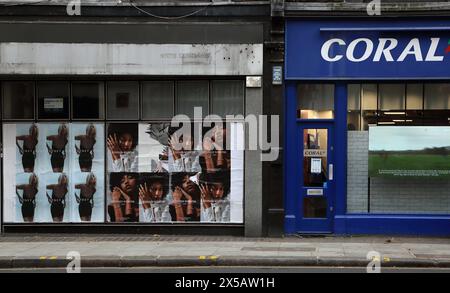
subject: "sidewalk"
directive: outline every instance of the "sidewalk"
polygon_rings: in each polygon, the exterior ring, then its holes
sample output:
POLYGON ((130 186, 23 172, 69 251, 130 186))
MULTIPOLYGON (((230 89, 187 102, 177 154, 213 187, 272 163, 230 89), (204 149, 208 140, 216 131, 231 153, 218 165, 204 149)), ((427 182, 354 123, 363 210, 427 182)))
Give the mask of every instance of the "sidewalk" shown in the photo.
POLYGON ((71 251, 78 251, 81 256, 81 267, 147 267, 164 266, 168 267, 191 266, 322 266, 367 267, 367 252, 374 251, 380 252, 382 267, 450 267, 450 239, 446 238, 373 237, 319 237, 253 238, 214 236, 175 236, 111 235, 105 236, 65 235, 46 236, 16 235, 8 235, 0 237, 0 268, 59 267, 67 266, 66 254, 71 251))

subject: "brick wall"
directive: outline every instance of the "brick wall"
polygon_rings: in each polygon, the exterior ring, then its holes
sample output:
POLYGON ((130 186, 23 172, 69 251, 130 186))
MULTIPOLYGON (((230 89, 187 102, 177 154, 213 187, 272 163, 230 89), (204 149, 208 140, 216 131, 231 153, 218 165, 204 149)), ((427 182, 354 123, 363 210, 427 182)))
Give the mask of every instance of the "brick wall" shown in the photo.
MULTIPOLYGON (((386 178, 370 178, 370 213, 403 213, 408 214, 415 213, 422 214, 426 213, 435 214, 450 214, 450 180, 423 178, 398 178, 394 179, 386 178)), ((347 196, 347 209, 348 213, 367 213, 369 208, 368 189, 368 156, 369 136, 367 131, 349 131, 348 136, 347 196)))

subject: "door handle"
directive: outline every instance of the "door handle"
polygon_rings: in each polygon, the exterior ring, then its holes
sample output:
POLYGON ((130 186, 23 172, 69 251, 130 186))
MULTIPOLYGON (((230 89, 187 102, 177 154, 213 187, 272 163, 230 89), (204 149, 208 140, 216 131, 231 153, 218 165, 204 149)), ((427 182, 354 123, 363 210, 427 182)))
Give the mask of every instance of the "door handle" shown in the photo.
POLYGON ((329 179, 330 181, 333 180, 334 176, 333 171, 333 166, 334 168, 333 164, 329 164, 329 179))

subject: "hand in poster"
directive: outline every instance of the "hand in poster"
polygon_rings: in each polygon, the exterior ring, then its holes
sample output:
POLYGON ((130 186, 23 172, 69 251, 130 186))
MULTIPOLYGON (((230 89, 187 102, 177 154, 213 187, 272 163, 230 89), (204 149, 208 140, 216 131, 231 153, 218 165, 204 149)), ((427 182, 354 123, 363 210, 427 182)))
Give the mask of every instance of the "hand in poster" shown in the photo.
POLYGON ((79 156, 81 152, 81 150, 80 149, 76 144, 75 146, 76 152, 79 156))
POLYGON ((118 187, 114 187, 112 193, 112 199, 113 203, 120 203, 121 199, 121 196, 123 196, 125 200, 126 201, 130 201, 131 198, 124 192, 118 187))
POLYGON ((16 145, 18 148, 20 154, 23 155, 24 152, 22 147, 20 145, 17 138, 16 139, 16 145))
POLYGON ((216 126, 214 129, 214 133, 212 139, 214 143, 214 146, 216 150, 223 150, 225 146, 224 145, 226 133, 225 129, 224 129, 221 127, 216 126))
POLYGON ((179 139, 179 137, 175 134, 174 134, 169 138, 169 142, 168 143, 174 158, 174 160, 178 160, 181 156, 181 145, 179 139))
POLYGON ((155 172, 157 173, 161 173, 165 172, 165 171, 162 165, 161 161, 158 161, 157 166, 155 172))
POLYGON ((180 190, 182 194, 185 198, 187 202, 186 213, 188 215, 192 215, 193 213, 193 200, 191 195, 184 190, 185 189, 180 188, 180 190))
POLYGON ((51 196, 47 193, 46 194, 49 204, 52 204, 53 202, 53 200, 51 196))
POLYGON ((178 186, 176 186, 174 191, 173 194, 173 200, 175 205, 180 204, 181 204, 181 202, 183 195, 182 189, 178 186))
POLYGON ((75 193, 75 198, 78 204, 80 204, 81 200, 79 196, 75 193))
POLYGON ((205 208, 209 208, 211 205, 211 196, 209 188, 207 184, 201 184, 200 186, 202 201, 203 199, 203 203, 205 207, 205 208))
POLYGON ((147 184, 146 182, 143 186, 142 183, 139 187, 139 196, 142 202, 144 209, 148 209, 151 207, 151 203, 150 203, 152 196, 151 192, 148 188, 147 184))
POLYGON ((51 147, 47 144, 46 143, 47 149, 49 154, 52 155, 53 152, 51 147))
POLYGON ((107 146, 111 153, 113 160, 117 160, 120 159, 120 153, 121 151, 119 145, 119 141, 116 134, 112 135, 108 135, 110 136, 107 138, 107 146))
POLYGON ((209 152, 213 150, 214 148, 214 143, 210 137, 205 137, 203 140, 203 150, 209 152))

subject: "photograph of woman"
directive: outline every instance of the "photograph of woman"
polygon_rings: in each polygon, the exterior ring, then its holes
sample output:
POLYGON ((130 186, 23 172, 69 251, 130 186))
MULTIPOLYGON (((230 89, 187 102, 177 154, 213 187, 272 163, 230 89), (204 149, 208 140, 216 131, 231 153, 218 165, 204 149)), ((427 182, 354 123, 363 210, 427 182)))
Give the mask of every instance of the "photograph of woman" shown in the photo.
POLYGON ((109 170, 112 172, 138 172, 138 153, 136 149, 138 142, 138 124, 110 124, 108 128, 107 146, 110 152, 112 163, 111 161, 109 170))
POLYGON ((76 200, 79 205, 79 214, 81 221, 86 222, 91 222, 92 210, 94 206, 94 195, 96 192, 96 185, 97 181, 96 177, 93 173, 89 173, 86 178, 86 182, 83 184, 76 184, 74 188, 80 190, 79 196, 75 193, 76 200))
POLYGON ((36 147, 38 143, 38 128, 36 124, 32 124, 29 129, 29 135, 24 135, 16 136, 16 144, 20 154, 22 155, 22 162, 23 168, 25 173, 30 173, 34 172, 35 163, 36 155, 36 147), (19 142, 19 141, 23 141, 22 147, 19 142))
POLYGON ((108 206, 108 214, 111 222, 139 222, 139 194, 138 185, 139 175, 136 173, 110 173, 110 203, 108 206))
POLYGON ((22 205, 21 209, 24 222, 34 222, 34 218, 36 202, 36 196, 38 193, 38 178, 34 173, 30 175, 28 184, 22 184, 16 186, 16 194, 18 198, 21 205, 22 205), (23 191, 21 196, 19 190, 23 191))
POLYGON ((202 173, 200 176, 200 185, 202 201, 201 220, 203 222, 230 222, 230 202, 228 197, 230 190, 230 172, 226 170, 222 170, 211 173, 202 173))
POLYGON ((162 173, 141 173, 141 183, 139 187, 139 197, 142 205, 143 217, 140 222, 171 222, 171 216, 169 210, 169 203, 166 198, 169 191, 169 179, 168 174, 162 173))
POLYGON ((81 142, 79 147, 75 144, 76 151, 79 156, 79 164, 81 172, 91 172, 92 168, 92 163, 94 156, 94 146, 96 143, 96 130, 95 126, 91 122, 86 128, 86 135, 76 135, 74 139, 81 142))
POLYGON ((68 192, 68 177, 63 173, 59 176, 57 184, 51 184, 46 186, 46 189, 53 191, 51 196, 46 192, 49 204, 50 202, 50 208, 52 217, 54 222, 62 222, 64 217, 64 212, 66 205, 65 198, 68 192))
POLYGON ((66 155, 66 147, 68 140, 69 132, 67 127, 64 123, 59 126, 57 135, 51 135, 47 136, 47 140, 52 142, 52 146, 50 147, 47 142, 47 147, 48 151, 51 156, 51 165, 54 173, 59 173, 63 172, 66 155))
POLYGON ((171 151, 168 155, 169 172, 182 172, 197 173, 201 171, 200 160, 200 151, 195 149, 194 142, 192 132, 180 134, 173 129, 171 129, 169 137, 168 146, 168 151, 171 151))
POLYGON ((201 192, 199 186, 195 182, 191 180, 190 175, 194 174, 192 174, 181 172, 183 173, 172 173, 172 202, 169 209, 171 215, 172 221, 183 222, 196 222, 200 221, 200 202, 201 192))
POLYGON ((217 125, 207 131, 203 138, 203 152, 201 157, 201 161, 202 171, 210 172, 214 172, 218 170, 229 170, 231 165, 230 155, 230 151, 226 149, 226 129, 222 126, 217 125))

